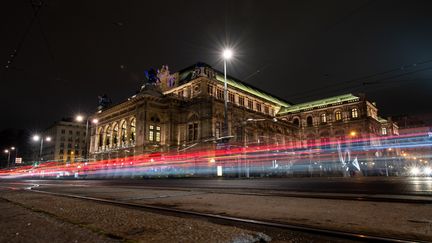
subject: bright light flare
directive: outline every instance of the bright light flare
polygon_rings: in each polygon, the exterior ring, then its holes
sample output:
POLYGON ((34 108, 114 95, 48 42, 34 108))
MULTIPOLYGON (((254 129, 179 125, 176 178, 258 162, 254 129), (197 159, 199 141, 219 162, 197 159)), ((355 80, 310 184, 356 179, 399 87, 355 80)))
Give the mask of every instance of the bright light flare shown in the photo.
POLYGON ((93 124, 97 124, 99 122, 98 119, 92 119, 92 122, 93 124))
POLYGON ((420 173, 420 169, 417 167, 412 167, 410 170, 410 174, 414 176, 416 176, 420 173))
POLYGON ((39 135, 35 135, 32 137, 33 141, 39 141, 40 140, 40 136, 39 135))
POLYGON ((77 122, 81 122, 84 121, 84 116, 80 115, 77 115, 75 119, 77 122))
POLYGON ((428 176, 432 174, 432 169, 430 167, 426 167, 423 169, 423 173, 427 176, 428 176))
POLYGON ((48 137, 45 138, 46 141, 49 142, 53 139, 52 138, 48 136, 48 137))
POLYGON ((232 58, 233 54, 232 50, 230 49, 225 49, 222 54, 222 57, 226 60, 228 60, 232 58))

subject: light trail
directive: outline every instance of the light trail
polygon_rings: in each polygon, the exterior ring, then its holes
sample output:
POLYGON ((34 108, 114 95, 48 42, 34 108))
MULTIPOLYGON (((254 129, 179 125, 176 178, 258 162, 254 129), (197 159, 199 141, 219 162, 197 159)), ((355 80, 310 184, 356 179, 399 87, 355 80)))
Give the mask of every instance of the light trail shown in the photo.
POLYGON ((68 163, 51 161, 35 165, 28 165, 0 170, 0 178, 27 178, 31 177, 44 178, 112 178, 186 176, 216 176, 219 166, 222 171, 222 175, 230 177, 286 175, 297 174, 342 175, 346 176, 380 174, 394 174, 401 175, 432 176, 431 159, 432 138, 431 133, 417 133, 398 136, 351 138, 307 145, 307 141, 300 141, 293 145, 282 145, 278 144, 245 146, 211 150, 201 150, 190 152, 171 152, 146 154, 106 160, 68 163))

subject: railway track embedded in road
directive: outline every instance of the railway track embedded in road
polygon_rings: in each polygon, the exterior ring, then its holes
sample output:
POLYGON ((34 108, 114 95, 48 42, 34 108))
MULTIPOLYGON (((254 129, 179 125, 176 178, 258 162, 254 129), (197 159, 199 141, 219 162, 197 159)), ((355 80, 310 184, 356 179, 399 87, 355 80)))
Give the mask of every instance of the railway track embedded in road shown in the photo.
POLYGON ((220 222, 233 223, 282 229, 319 235, 324 235, 338 238, 360 241, 400 242, 428 242, 415 239, 406 239, 373 235, 354 232, 341 231, 315 227, 278 222, 266 221, 255 219, 243 218, 231 216, 191 211, 166 207, 133 203, 127 202, 123 202, 101 198, 90 197, 64 193, 59 193, 35 189, 37 185, 32 186, 25 189, 36 193, 40 193, 57 196, 91 201, 123 207, 141 210, 161 212, 187 216, 191 216, 196 217, 216 220, 220 222))

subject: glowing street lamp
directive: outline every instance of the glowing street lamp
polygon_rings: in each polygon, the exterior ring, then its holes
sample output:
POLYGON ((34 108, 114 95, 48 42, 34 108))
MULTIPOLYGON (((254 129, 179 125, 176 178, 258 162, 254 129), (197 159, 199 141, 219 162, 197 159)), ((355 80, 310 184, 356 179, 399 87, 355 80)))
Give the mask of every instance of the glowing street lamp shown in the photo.
POLYGON ((51 142, 52 138, 50 136, 46 136, 45 139, 42 138, 42 136, 36 134, 32 137, 33 141, 37 142, 40 141, 40 145, 39 156, 40 160, 44 159, 42 157, 43 146, 44 142, 44 139, 46 142, 51 142))
POLYGON ((6 150, 5 148, 4 153, 7 154, 7 166, 9 166, 10 160, 10 153, 11 151, 7 149, 6 150))
MULTIPOLYGON (((77 115, 75 118, 76 121, 79 122, 84 122, 82 121, 86 120, 85 139, 85 152, 84 150, 85 159, 89 158, 88 157, 87 140, 88 142, 88 132, 89 126, 90 120, 89 122, 90 117, 85 118, 83 115, 77 115)), ((95 118, 91 120, 92 125, 93 124, 97 124, 99 122, 98 119, 95 118)))

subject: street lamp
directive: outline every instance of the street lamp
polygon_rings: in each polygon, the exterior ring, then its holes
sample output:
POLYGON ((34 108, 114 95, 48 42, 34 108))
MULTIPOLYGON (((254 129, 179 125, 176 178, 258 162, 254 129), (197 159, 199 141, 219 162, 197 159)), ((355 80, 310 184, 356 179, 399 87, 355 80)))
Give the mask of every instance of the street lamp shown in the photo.
POLYGON ((4 153, 8 154, 7 155, 7 167, 9 167, 10 159, 10 150, 6 149, 5 148, 4 153))
MULTIPOLYGON (((85 149, 84 153, 85 157, 84 159, 87 159, 88 157, 88 151, 87 147, 88 141, 88 134, 89 122, 90 117, 87 116, 86 120, 85 117, 82 115, 77 115, 75 118, 76 121, 79 122, 83 122, 85 118, 86 122, 85 137, 85 149)), ((95 119, 95 118, 90 121, 94 124, 96 124, 98 123, 98 119, 95 119)))
POLYGON ((51 137, 50 136, 46 136, 44 139, 42 136, 36 134, 32 137, 33 141, 37 142, 40 141, 39 160, 43 160, 42 155, 44 140, 47 142, 50 142, 51 141, 51 137))
POLYGON ((228 98, 227 79, 227 61, 231 59, 233 55, 233 54, 232 50, 228 49, 225 49, 222 54, 222 55, 224 62, 224 124, 223 128, 224 132, 224 136, 227 137, 228 135, 228 98))

